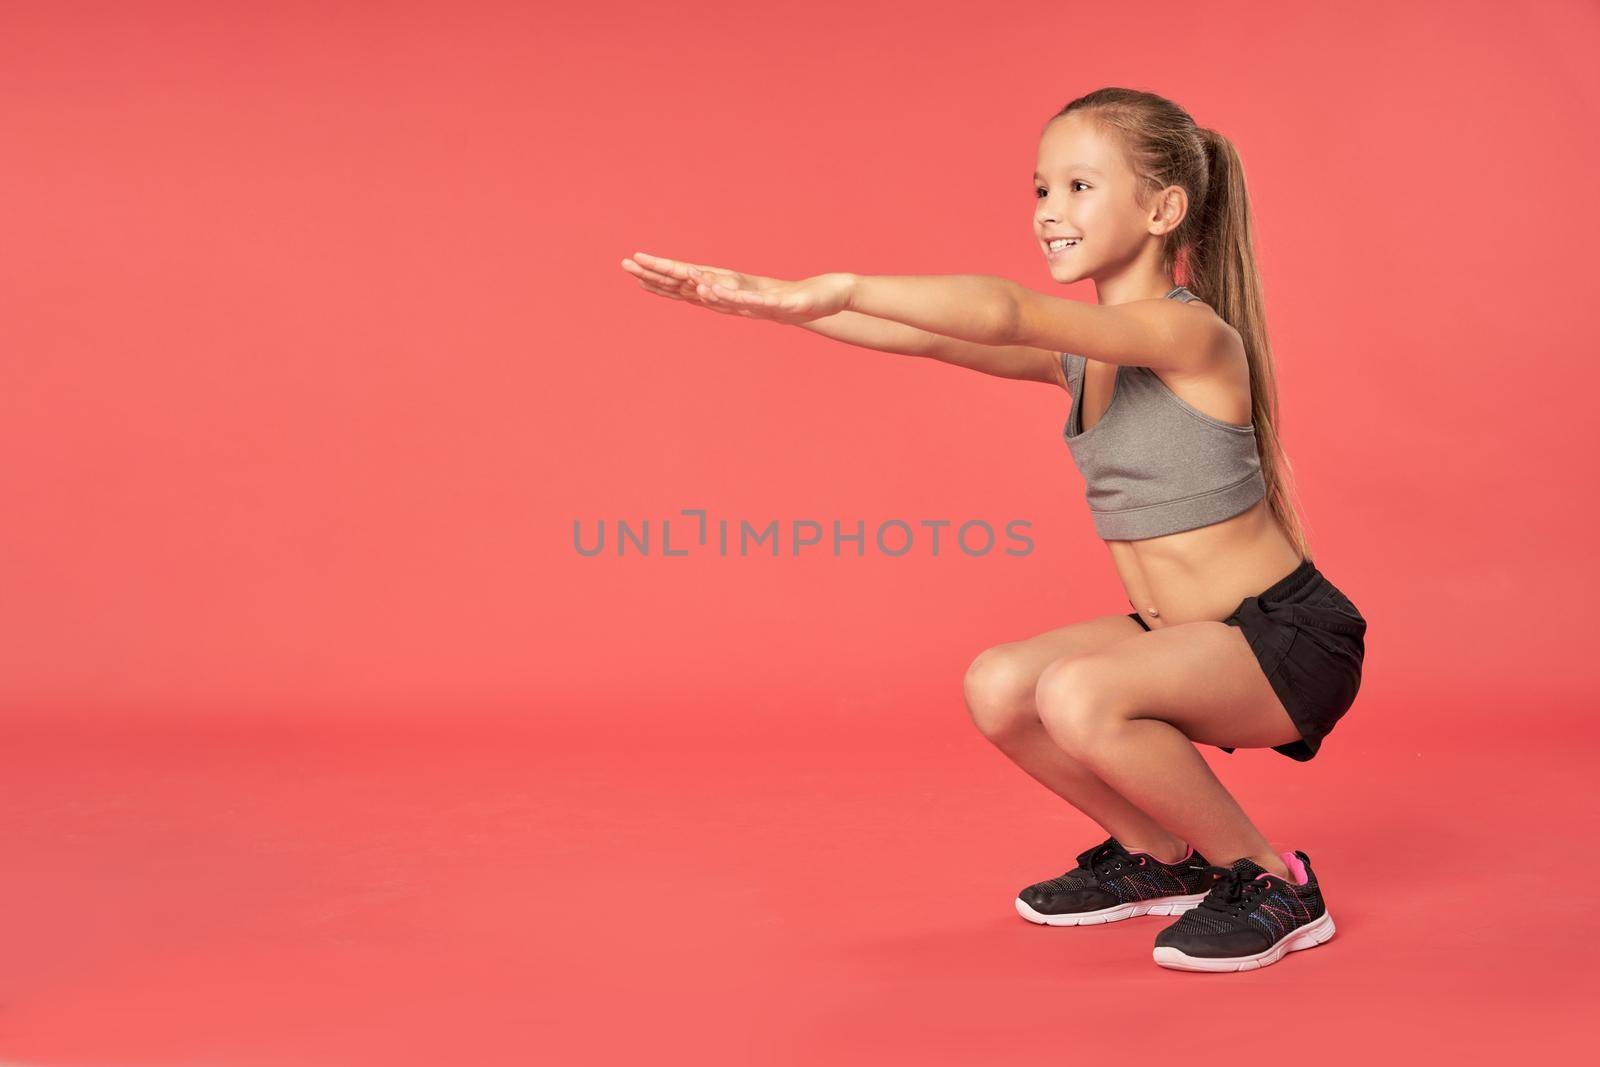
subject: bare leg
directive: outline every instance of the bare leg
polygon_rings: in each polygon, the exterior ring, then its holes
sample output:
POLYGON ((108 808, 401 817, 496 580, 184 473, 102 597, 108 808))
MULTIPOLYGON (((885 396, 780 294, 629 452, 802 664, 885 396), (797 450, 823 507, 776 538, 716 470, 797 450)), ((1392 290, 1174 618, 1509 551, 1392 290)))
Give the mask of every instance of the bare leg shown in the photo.
POLYGON ((1076 807, 1126 847, 1151 852, 1157 859, 1173 862, 1186 852, 1186 843, 1056 744, 1041 721, 1035 696, 1039 674, 1054 660, 1145 635, 1143 629, 1123 615, 1101 617, 1051 631, 1027 640, 997 646, 981 653, 969 668, 964 685, 967 702, 976 726, 997 748, 1041 784, 1076 807))
POLYGON ((1214 863, 1225 864, 1246 856, 1273 873, 1288 877, 1285 865, 1196 749, 1195 742, 1246 748, 1284 744, 1300 736, 1262 672, 1241 631, 1219 622, 1206 621, 1159 628, 1138 641, 1116 643, 1093 653, 1057 659, 1040 675, 1036 698, 1046 730, 1061 747, 1156 820, 1182 834, 1214 863))

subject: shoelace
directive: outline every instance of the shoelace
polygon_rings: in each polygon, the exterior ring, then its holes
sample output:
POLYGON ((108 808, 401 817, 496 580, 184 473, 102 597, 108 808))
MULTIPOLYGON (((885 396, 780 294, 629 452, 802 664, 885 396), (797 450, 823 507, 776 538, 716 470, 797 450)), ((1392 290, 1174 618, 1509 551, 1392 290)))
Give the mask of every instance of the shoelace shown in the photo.
POLYGON ((1233 868, 1210 866, 1204 872, 1205 876, 1214 880, 1205 899, 1198 906, 1222 914, 1235 915, 1247 913, 1254 908, 1261 897, 1274 889, 1274 875, 1266 878, 1248 877, 1233 868))
POLYGON ((1077 865, 1098 879, 1125 867, 1135 867, 1145 865, 1146 857, 1135 860, 1116 840, 1109 840, 1080 854, 1076 859, 1077 865))

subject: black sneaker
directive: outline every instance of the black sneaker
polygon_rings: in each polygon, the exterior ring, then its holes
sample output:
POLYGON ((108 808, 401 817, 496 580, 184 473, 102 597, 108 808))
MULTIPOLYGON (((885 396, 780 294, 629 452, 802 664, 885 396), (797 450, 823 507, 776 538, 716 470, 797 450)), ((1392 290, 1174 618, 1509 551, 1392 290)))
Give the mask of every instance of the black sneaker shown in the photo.
POLYGON ((1206 876, 1214 880, 1204 901, 1158 934, 1155 940, 1154 961, 1168 968, 1196 971, 1248 971, 1275 964, 1285 953, 1315 947, 1332 937, 1336 929, 1325 905, 1316 876, 1304 851, 1281 853, 1296 883, 1269 873, 1247 857, 1237 860, 1229 867, 1210 867, 1206 876))
POLYGON ((1069 926, 1105 923, 1147 914, 1174 916, 1198 905, 1206 897, 1208 862, 1192 848, 1180 861, 1168 864, 1145 852, 1130 852, 1112 837, 1076 857, 1077 867, 1055 878, 1026 887, 1019 894, 1014 905, 1023 918, 1040 925, 1069 926))

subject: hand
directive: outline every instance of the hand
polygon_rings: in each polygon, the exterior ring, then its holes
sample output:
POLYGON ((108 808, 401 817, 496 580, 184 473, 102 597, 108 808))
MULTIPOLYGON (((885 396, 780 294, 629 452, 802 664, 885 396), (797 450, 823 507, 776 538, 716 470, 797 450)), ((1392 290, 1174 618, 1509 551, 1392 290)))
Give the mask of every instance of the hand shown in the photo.
POLYGON ((779 284, 778 280, 743 274, 730 269, 697 264, 636 252, 633 256, 622 260, 623 269, 636 277, 642 287, 656 295, 683 301, 724 314, 739 315, 741 309, 724 301, 707 301, 700 296, 699 289, 702 284, 717 285, 733 291, 756 291, 769 284, 779 284))
POLYGON ((753 291, 726 286, 691 269, 690 274, 698 281, 697 294, 710 307, 728 307, 745 316, 770 319, 781 323, 798 324, 829 316, 847 309, 856 278, 848 273, 828 273, 793 282, 782 282, 753 291))

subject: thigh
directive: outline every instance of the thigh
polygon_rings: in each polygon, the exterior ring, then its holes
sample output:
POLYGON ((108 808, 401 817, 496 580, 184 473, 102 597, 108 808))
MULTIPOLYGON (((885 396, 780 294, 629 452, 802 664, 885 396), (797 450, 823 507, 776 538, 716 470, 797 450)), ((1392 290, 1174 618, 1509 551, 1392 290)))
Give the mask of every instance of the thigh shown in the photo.
POLYGON ((1216 620, 1165 626, 1136 640, 1111 644, 1078 666, 1091 680, 1100 702, 1129 718, 1152 718, 1170 722, 1194 742, 1224 747, 1271 747, 1302 739, 1300 733, 1272 687, 1241 629, 1216 620))

